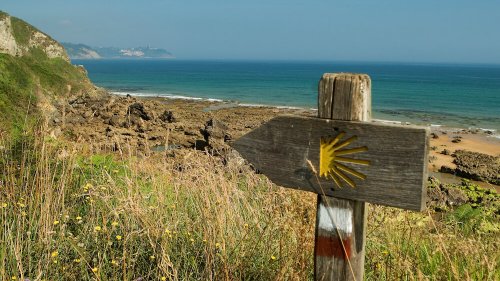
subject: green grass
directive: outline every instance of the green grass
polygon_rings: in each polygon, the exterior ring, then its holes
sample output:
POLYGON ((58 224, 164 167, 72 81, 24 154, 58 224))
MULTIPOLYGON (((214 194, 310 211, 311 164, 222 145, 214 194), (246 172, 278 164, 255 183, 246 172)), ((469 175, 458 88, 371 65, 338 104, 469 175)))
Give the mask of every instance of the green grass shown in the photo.
MULTIPOLYGON (((234 164, 226 165, 218 158, 193 150, 178 150, 176 158, 167 158, 162 154, 145 155, 140 158, 95 152, 87 145, 60 142, 40 135, 27 134, 15 143, 4 142, 5 149, 1 151, 0 178, 0 279, 21 278, 56 280, 134 280, 140 277, 149 280, 207 280, 311 280, 313 276, 314 227, 316 207, 314 194, 276 187, 263 177, 252 172, 248 167, 234 164)), ((437 213, 433 211, 418 213, 373 205, 369 206, 365 268, 365 280, 498 280, 500 276, 498 227, 480 228, 485 223, 499 225, 498 209, 469 203, 448 212, 437 213)), ((477 191, 478 187, 465 182, 462 188, 477 191)), ((498 194, 485 190, 493 201, 498 201, 498 194)))
POLYGON ((48 59, 42 51, 34 49, 31 55, 20 57, 15 57, 5 54, 0 54, 0 115, 9 117, 0 120, 0 129, 10 132, 19 132, 25 124, 26 118, 31 122, 40 116, 36 110, 37 102, 37 93, 44 95, 50 100, 68 93, 68 85, 70 85, 72 93, 88 88, 90 84, 87 79, 86 74, 74 66, 60 58, 48 59))
MULTIPOLYGON (((92 87, 87 77, 85 72, 61 58, 48 58, 44 51, 38 48, 30 48, 28 52, 24 56, 18 57, 13 57, 7 54, 0 54, 0 116, 9 116, 0 120, 0 132, 5 131, 11 134, 15 135, 22 131, 24 126, 33 122, 40 117, 36 109, 38 95, 43 95, 50 100, 68 93, 68 86, 72 87, 70 92, 75 93, 92 87)), ((15 39, 18 45, 29 48, 29 42, 32 35, 38 29, 15 17, 11 17, 13 33, 15 39)), ((49 38, 44 44, 59 44, 49 38)), ((4 17, 9 16, 5 13, 0 11, 0 17, 4 17)))

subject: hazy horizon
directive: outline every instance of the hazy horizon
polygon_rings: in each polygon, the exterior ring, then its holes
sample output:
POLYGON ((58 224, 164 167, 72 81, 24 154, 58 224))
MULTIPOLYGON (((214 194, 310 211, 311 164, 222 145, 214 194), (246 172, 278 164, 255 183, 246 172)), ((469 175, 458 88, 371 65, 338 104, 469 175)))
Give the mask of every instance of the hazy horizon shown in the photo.
POLYGON ((29 0, 2 3, 1 10, 27 21, 59 41, 109 47, 133 47, 148 46, 166 49, 178 59, 188 60, 319 61, 431 64, 500 64, 500 40, 497 29, 500 24, 496 12, 500 10, 500 3, 485 1, 478 3, 466 1, 425 1, 403 3, 397 0, 332 2, 316 0, 305 3, 298 1, 278 1, 271 3, 259 0, 254 2, 234 1, 228 3, 218 0, 207 2, 191 0, 181 2, 171 1, 153 1, 145 3, 112 0, 103 3, 93 0, 83 2, 51 0, 41 2, 29 0))

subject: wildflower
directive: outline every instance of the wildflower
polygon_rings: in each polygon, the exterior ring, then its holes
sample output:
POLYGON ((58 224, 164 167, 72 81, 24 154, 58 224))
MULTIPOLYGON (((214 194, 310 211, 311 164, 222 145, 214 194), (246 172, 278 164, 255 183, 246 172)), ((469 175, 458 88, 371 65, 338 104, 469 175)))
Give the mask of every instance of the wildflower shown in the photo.
POLYGON ((2 203, 1 207, 4 208, 5 208, 9 205, 6 203, 2 203))
POLYGON ((58 219, 57 221, 56 219, 53 223, 53 225, 58 225, 59 223, 58 219))
POLYGON ((170 234, 171 233, 169 229, 166 229, 165 232, 166 234, 170 234))
POLYGON ((381 254, 387 255, 390 253, 386 250, 385 250, 381 252, 383 253, 381 254))
POLYGON ((11 279, 13 280, 17 280, 17 277, 16 276, 12 276, 11 279))
POLYGON ((111 264, 117 266, 118 265, 117 261, 113 260, 112 259, 111 264))
POLYGON ((216 243, 215 245, 217 249, 218 248, 220 247, 220 243, 216 243))
POLYGON ((53 260, 53 263, 56 264, 58 263, 58 260, 53 260))
POLYGON ((192 238, 191 237, 190 242, 194 243, 194 239, 192 238))
POLYGON ((58 255, 58 251, 54 251, 51 253, 51 257, 53 258, 56 258, 58 255))
POLYGON ((99 268, 95 267, 93 269, 92 267, 92 272, 95 273, 99 270, 97 269, 99 268))
POLYGON ((82 260, 78 258, 73 260, 75 263, 80 263, 81 261, 82 260))
POLYGON ((103 229, 99 226, 95 226, 94 229, 95 232, 101 231, 103 229))
POLYGON ((110 224, 114 227, 115 227, 119 225, 119 223, 115 221, 114 221, 110 224))
POLYGON ((20 208, 22 208, 26 207, 26 205, 20 202, 17 203, 20 208))
POLYGON ((274 255, 271 255, 271 260, 274 260, 272 261, 276 260, 276 257, 274 255))
POLYGON ((83 189, 86 193, 92 186, 92 184, 88 183, 83 187, 83 189))
POLYGON ((207 239, 203 239, 203 242, 206 243, 207 241, 207 239))
POLYGON ((115 239, 116 238, 119 242, 122 238, 122 236, 121 235, 116 235, 115 239))
POLYGON ((155 260, 155 256, 153 255, 151 255, 150 258, 150 260, 155 260))
POLYGON ((246 228, 250 227, 249 226, 248 223, 245 223, 244 226, 246 228))
POLYGON ((163 275, 161 278, 161 281, 165 281, 166 279, 165 275, 164 277, 163 275))
POLYGON ((82 217, 81 216, 77 216, 76 219, 77 221, 81 221, 82 219, 82 217))

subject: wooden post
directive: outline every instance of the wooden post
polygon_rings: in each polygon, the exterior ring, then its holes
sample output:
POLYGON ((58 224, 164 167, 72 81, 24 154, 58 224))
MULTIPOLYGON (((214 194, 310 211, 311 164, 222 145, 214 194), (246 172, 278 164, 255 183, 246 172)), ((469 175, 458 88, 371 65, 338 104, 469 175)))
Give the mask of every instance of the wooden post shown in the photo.
POLYGON ((297 116, 282 116, 274 118, 235 141, 232 145, 246 160, 275 183, 282 186, 318 193, 315 251, 315 280, 363 280, 366 214, 366 202, 419 211, 425 210, 425 187, 427 176, 427 164, 429 129, 415 126, 399 126, 391 124, 377 124, 369 122, 371 113, 371 90, 370 79, 366 74, 324 74, 319 84, 318 109, 318 118, 310 118, 297 116))
MULTIPOLYGON (((324 196, 325 192, 318 194, 315 247, 315 280, 363 280, 365 245, 365 232, 367 212, 365 202, 324 196)), ((370 121, 371 115, 371 82, 368 75, 358 74, 342 73, 338 74, 324 74, 319 83, 318 92, 318 118, 352 121, 370 121)))

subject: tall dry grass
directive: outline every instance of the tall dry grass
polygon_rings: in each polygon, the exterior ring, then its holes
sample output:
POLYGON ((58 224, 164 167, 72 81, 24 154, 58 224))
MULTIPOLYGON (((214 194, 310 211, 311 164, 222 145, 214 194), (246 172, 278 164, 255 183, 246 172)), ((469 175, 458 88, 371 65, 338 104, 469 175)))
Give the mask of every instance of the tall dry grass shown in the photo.
MULTIPOLYGON (((313 278, 313 252, 316 197, 311 194, 277 187, 236 160, 226 161, 196 150, 177 150, 174 157, 160 153, 152 153, 138 157, 132 155, 96 153, 89 144, 74 144, 54 141, 41 133, 14 143, 1 143, 0 210, 0 280, 7 280, 99 280, 233 280, 309 280, 313 278)), ((366 280, 500 280, 498 231, 464 231, 463 226, 433 212, 417 213, 370 205, 365 271, 366 280)))

